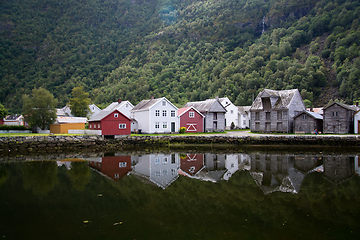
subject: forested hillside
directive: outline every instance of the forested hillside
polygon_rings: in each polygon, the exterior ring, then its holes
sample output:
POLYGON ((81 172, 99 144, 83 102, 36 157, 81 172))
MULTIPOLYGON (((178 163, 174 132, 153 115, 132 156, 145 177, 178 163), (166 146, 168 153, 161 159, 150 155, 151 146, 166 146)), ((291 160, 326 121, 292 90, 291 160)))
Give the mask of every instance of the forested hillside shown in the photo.
POLYGON ((264 88, 281 89, 299 88, 303 98, 315 106, 323 105, 332 98, 340 98, 351 104, 360 98, 360 62, 359 58, 360 34, 360 2, 353 0, 335 0, 321 1, 311 0, 297 1, 271 0, 267 1, 249 0, 198 1, 194 0, 86 0, 82 1, 68 0, 2 0, 0 4, 0 101, 12 112, 21 111, 23 94, 28 93, 34 88, 45 87, 59 100, 59 107, 69 102, 71 90, 76 86, 83 86, 95 104, 105 104, 120 98, 136 103, 153 95, 157 97, 164 96, 179 106, 188 101, 195 101, 217 96, 222 97, 227 96, 237 105, 250 105, 253 97, 264 88))

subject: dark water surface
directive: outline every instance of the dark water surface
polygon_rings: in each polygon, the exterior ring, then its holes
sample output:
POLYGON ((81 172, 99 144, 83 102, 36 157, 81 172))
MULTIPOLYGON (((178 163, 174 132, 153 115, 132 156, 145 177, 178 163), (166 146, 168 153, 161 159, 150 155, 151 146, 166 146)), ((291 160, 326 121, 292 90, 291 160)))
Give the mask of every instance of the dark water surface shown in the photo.
POLYGON ((0 239, 218 239, 360 239, 360 194, 359 161, 356 153, 328 153, 320 151, 293 153, 288 151, 272 152, 254 150, 240 153, 208 153, 192 151, 180 153, 103 153, 80 155, 75 158, 60 159, 64 156, 45 156, 48 160, 40 160, 39 156, 13 160, 9 159, 0 161, 0 239))

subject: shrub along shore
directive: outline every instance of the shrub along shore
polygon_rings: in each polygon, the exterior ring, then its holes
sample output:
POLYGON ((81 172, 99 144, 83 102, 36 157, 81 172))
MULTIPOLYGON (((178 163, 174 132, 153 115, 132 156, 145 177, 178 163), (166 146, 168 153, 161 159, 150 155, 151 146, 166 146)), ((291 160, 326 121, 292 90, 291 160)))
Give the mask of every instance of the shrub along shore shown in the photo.
POLYGON ((217 135, 195 136, 184 135, 134 136, 128 136, 116 139, 105 139, 101 136, 81 135, 50 135, 46 136, 28 136, 6 137, 0 137, 0 155, 35 153, 47 153, 67 151, 119 151, 140 148, 147 149, 151 148, 155 149, 164 148, 181 148, 185 149, 191 146, 200 146, 224 148, 236 148, 254 146, 276 146, 277 148, 282 146, 311 147, 351 147, 356 148, 360 147, 360 136, 356 135, 341 135, 337 136, 317 135, 282 135, 246 136, 231 136, 217 135))

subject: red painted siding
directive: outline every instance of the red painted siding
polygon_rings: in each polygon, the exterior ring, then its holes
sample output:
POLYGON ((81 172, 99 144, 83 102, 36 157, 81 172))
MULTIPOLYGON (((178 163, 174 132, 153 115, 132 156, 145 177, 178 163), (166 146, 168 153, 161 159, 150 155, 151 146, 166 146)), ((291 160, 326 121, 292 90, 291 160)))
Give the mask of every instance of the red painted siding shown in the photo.
POLYGON ((203 123, 204 125, 204 120, 202 116, 197 112, 192 109, 191 109, 187 111, 182 115, 180 117, 180 127, 186 127, 187 131, 185 132, 203 132, 204 128, 203 123), (190 118, 189 115, 190 111, 191 112, 194 114, 194 118, 190 118))
POLYGON ((201 170, 204 165, 204 154, 187 154, 185 158, 181 158, 180 161, 180 166, 181 170, 182 170, 192 176, 193 176, 200 170, 201 170))
POLYGON ((102 135, 127 135, 131 134, 131 120, 124 115, 120 112, 116 110, 115 110, 107 116, 106 117, 102 119, 101 124, 102 135), (121 129, 119 128, 119 124, 126 124, 126 128, 125 129, 121 129), (118 114, 118 117, 114 117, 114 114, 118 114))
POLYGON ((127 175, 127 173, 131 171, 131 156, 114 156, 110 157, 103 157, 101 162, 95 162, 93 161, 89 162, 89 165, 94 168, 98 170, 109 177, 114 180, 118 180, 127 175))

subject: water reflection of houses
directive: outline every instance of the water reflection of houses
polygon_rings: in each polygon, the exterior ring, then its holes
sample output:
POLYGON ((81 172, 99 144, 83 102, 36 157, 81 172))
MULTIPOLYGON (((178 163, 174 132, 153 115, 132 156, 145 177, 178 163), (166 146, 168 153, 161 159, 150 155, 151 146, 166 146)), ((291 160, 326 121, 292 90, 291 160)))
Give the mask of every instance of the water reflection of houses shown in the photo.
POLYGON ((130 173, 132 168, 131 163, 131 156, 123 156, 119 155, 121 156, 111 156, 101 157, 89 159, 89 166, 104 175, 110 178, 111 179, 116 181, 129 174, 130 173))
POLYGON ((179 158, 178 154, 149 154, 151 155, 146 155, 132 156, 133 174, 143 181, 154 184, 164 189, 166 188, 173 182, 178 178, 178 170, 180 165, 179 158))
POLYGON ((243 168, 249 163, 249 159, 241 154, 215 154, 207 153, 205 154, 181 154, 180 164, 180 168, 179 173, 186 176, 196 179, 213 182, 218 182, 223 179, 224 180, 229 180, 234 173, 239 170, 239 162, 243 168))
POLYGON ((328 156, 324 156, 324 173, 326 178, 335 183, 338 183, 351 177, 355 172, 355 157, 353 156, 339 155, 326 155, 328 156))
POLYGON ((252 153, 251 156, 251 174, 254 179, 256 183, 263 191, 266 194, 277 191, 285 192, 298 193, 301 187, 302 182, 305 176, 304 173, 295 168, 295 158, 289 155, 272 154, 252 153))

